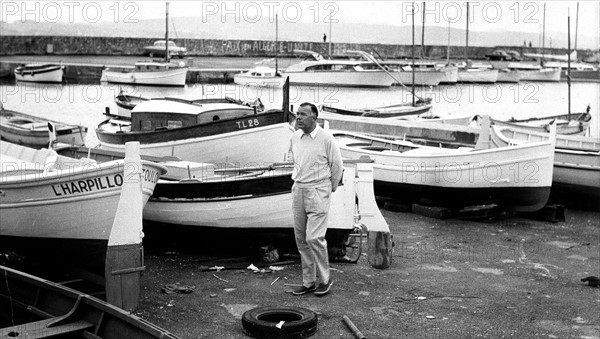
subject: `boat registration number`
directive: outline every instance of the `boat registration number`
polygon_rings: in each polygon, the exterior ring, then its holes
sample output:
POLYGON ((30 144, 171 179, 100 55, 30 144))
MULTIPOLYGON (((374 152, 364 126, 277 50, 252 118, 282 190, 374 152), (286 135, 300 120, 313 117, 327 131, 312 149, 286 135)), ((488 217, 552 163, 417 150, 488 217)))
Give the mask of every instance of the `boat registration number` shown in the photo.
POLYGON ((257 118, 253 119, 249 119, 245 121, 238 121, 237 124, 239 129, 240 129, 259 126, 260 123, 258 119, 257 118))

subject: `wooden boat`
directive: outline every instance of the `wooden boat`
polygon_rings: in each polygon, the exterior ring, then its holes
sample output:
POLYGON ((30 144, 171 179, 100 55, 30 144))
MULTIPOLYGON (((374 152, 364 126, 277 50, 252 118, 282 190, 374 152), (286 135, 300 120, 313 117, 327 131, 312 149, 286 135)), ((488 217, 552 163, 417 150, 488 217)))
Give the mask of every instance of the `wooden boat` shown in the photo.
MULTIPOLYGON (((163 61, 136 62, 133 69, 128 68, 114 69, 107 68, 103 72, 102 78, 111 83, 138 85, 175 86, 185 86, 188 68, 183 62, 175 63, 170 61, 169 44, 165 44, 165 57, 163 61)), ((167 1, 166 6, 166 36, 165 41, 169 41, 168 36, 168 7, 169 3, 167 1)))
POLYGON ((535 64, 519 62, 512 62, 508 64, 508 68, 519 73, 522 81, 547 82, 559 82, 561 77, 561 68, 559 67, 555 68, 545 67, 535 64))
MULTIPOLYGON (((561 196, 563 192, 571 197, 576 196, 578 201, 588 202, 593 200, 597 204, 600 200, 600 139, 590 137, 566 135, 557 135, 556 140, 552 189, 553 195, 561 196), (554 195, 555 191, 560 193, 554 195)), ((492 141, 497 147, 501 147, 529 142, 536 142, 547 141, 551 136, 547 133, 539 133, 524 129, 520 129, 509 126, 493 126, 492 141)))
POLYGON ((133 68, 114 69, 106 68, 103 72, 103 78, 109 83, 137 85, 173 86, 185 86, 188 68, 182 63, 177 63, 153 61, 136 62, 133 68))
POLYGON ((33 338, 68 337, 103 338, 108 339, 115 338, 179 338, 173 334, 133 314, 86 293, 80 292, 66 286, 0 265, 0 274, 3 278, 0 287, 0 338, 33 338))
POLYGON ((128 94, 122 90, 121 90, 119 94, 115 97, 115 103, 117 106, 117 115, 124 117, 131 117, 131 110, 138 104, 142 102, 150 100, 151 99, 140 96, 136 96, 128 94))
POLYGON ((161 98, 142 102, 133 109, 130 120, 108 119, 97 126, 96 133, 103 149, 123 152, 125 143, 129 141, 139 141, 141 145, 141 154, 159 156, 176 156, 186 160, 198 162, 239 162, 243 166, 250 163, 258 164, 283 161, 288 151, 287 141, 295 129, 288 123, 289 115, 285 110, 264 110, 259 100, 253 104, 227 98, 223 99, 209 99, 189 100, 173 98, 161 98))
POLYGON ((28 64, 18 66, 14 71, 14 76, 17 81, 31 82, 54 83, 61 83, 63 79, 64 73, 64 66, 53 64, 28 64))
MULTIPOLYGON (((168 168, 168 175, 163 176, 158 182, 154 193, 144 210, 144 219, 151 223, 145 225, 158 234, 170 230, 175 226, 180 226, 190 231, 202 229, 209 231, 230 230, 240 234, 251 230, 253 235, 266 233, 284 235, 292 234, 294 225, 291 210, 291 171, 294 163, 275 163, 264 166, 230 167, 232 166, 153 158, 148 160, 159 161, 168 168)), ((334 248, 344 248, 349 235, 356 225, 356 209, 361 216, 361 222, 365 224, 370 231, 381 229, 389 230, 378 212, 372 189, 372 164, 358 164, 345 164, 343 182, 332 196, 327 238, 330 246, 334 248)), ((56 150, 61 154, 75 158, 87 157, 100 161, 109 161, 122 157, 122 153, 97 149, 70 146, 56 150)))
POLYGON ((410 103, 404 103, 380 107, 359 109, 345 109, 324 105, 320 108, 325 112, 334 113, 345 115, 384 118, 417 115, 429 112, 432 108, 431 99, 423 100, 417 101, 415 107, 410 103))
POLYGON ((241 85, 255 86, 262 87, 282 87, 284 83, 284 78, 281 73, 277 70, 273 68, 266 66, 257 66, 245 72, 238 74, 234 75, 234 83, 241 85))
MULTIPOLYGON (((58 248, 71 250, 69 260, 85 260, 83 253, 89 253, 97 250, 104 251, 111 232, 122 188, 128 179, 124 176, 124 159, 101 163, 88 159, 77 160, 59 155, 54 151, 47 149, 38 150, 6 142, 0 141, 1 150, 0 205, 2 231, 1 236, 5 244, 41 253, 48 251, 45 255, 59 255, 59 251, 51 250, 58 248), (78 252, 80 256, 73 256, 72 252, 78 252)), ((166 172, 166 167, 155 163, 144 161, 142 165, 143 179, 141 186, 143 195, 140 199, 143 207, 151 196, 159 177, 166 172)))
POLYGON ((568 135, 579 135, 584 134, 588 131, 592 118, 589 112, 590 108, 589 105, 586 111, 587 112, 548 116, 544 117, 538 117, 523 119, 518 119, 512 118, 506 121, 497 120, 493 119, 493 124, 498 125, 510 126, 516 128, 525 128, 529 130, 543 133, 549 131, 551 122, 556 122, 557 134, 568 135))
POLYGON ((340 146, 343 157, 353 159, 367 156, 374 160, 374 185, 376 194, 393 197, 408 202, 418 202, 456 208, 495 202, 502 209, 513 211, 535 211, 541 209, 547 202, 551 186, 554 143, 549 141, 497 148, 487 148, 485 132, 475 147, 448 148, 423 146, 409 141, 398 140, 394 141, 347 132, 333 132, 340 146))
MULTIPOLYGON (((259 170, 234 168, 214 170, 219 174, 205 177, 175 181, 161 180, 144 213, 144 218, 152 221, 173 224, 210 227, 248 229, 293 229, 294 223, 290 207, 292 202, 291 189, 293 182, 291 178, 292 164, 281 166, 263 167, 259 170)), ((347 169, 344 185, 332 196, 331 219, 328 228, 351 230, 353 226, 354 196, 354 170, 347 169)))
MULTIPOLYGON (((293 183, 291 177, 293 163, 274 163, 264 166, 253 166, 235 167, 225 164, 198 163, 178 160, 172 157, 161 158, 142 155, 143 160, 159 162, 168 169, 167 174, 161 177, 144 211, 144 219, 152 221, 180 225, 231 228, 293 229, 293 222, 291 212, 291 190, 293 183)), ((61 155, 75 159, 88 158, 100 162, 114 161, 123 157, 123 153, 94 148, 64 146, 55 150, 61 155)), ((353 175, 345 174, 344 185, 336 195, 341 196, 347 195, 346 200, 353 201, 348 196, 353 194, 353 175)), ((329 227, 351 229, 353 223, 346 217, 338 217, 339 221, 333 221, 329 227), (342 220, 346 222, 342 227, 342 220)), ((346 211, 350 217, 354 212, 346 211)), ((340 202, 340 206, 348 205, 340 202)))
POLYGON ((52 123, 54 129, 57 142, 81 146, 85 144, 85 139, 88 128, 80 125, 73 125, 37 117, 23 113, 10 110, 0 110, 0 137, 4 140, 15 143, 38 148, 46 147, 50 144, 49 127, 48 123, 52 123))

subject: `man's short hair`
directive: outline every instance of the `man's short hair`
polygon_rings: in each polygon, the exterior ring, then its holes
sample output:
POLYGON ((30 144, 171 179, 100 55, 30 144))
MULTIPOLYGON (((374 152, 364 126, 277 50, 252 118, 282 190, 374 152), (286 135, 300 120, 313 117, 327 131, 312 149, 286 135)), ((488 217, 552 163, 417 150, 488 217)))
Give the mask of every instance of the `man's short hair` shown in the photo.
POLYGON ((317 106, 313 104, 308 102, 301 103, 299 107, 309 107, 315 116, 316 117, 318 117, 318 113, 319 114, 317 106))

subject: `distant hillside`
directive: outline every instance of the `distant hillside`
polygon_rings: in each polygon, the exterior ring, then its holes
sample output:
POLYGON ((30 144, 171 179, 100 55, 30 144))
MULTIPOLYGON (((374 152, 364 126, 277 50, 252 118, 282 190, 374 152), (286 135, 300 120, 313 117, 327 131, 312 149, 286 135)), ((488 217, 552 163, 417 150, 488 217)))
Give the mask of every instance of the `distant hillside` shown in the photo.
MULTIPOLYGON (((164 19, 144 20, 135 23, 115 23, 111 22, 90 24, 38 23, 30 22, 0 23, 0 35, 38 35, 83 36, 130 37, 157 38, 164 37, 164 19)), ((275 40, 275 25, 265 20, 253 24, 243 20, 238 23, 222 23, 217 17, 205 23, 197 17, 180 17, 171 19, 170 38, 267 40, 275 40)), ((343 24, 339 23, 332 26, 332 42, 358 43, 411 44, 411 26, 403 26, 354 24, 343 24)), ((497 46, 522 46, 524 41, 537 47, 539 39, 538 34, 504 31, 491 32, 485 31, 469 31, 469 45, 486 47, 497 46)), ((322 41, 323 32, 329 34, 329 27, 324 24, 314 24, 279 22, 279 39, 290 41, 322 41)), ((432 26, 425 29, 425 45, 446 45, 448 41, 448 32, 446 28, 432 26)), ((578 39, 578 48, 598 49, 598 42, 592 37, 591 32, 581 33, 578 39)), ((552 48, 566 48, 566 34, 547 30, 546 37, 552 37, 552 48)), ((452 28, 450 44, 454 46, 463 46, 465 42, 465 29, 452 28)), ((421 27, 415 27, 415 43, 420 46, 421 38, 421 27)), ((546 47, 551 47, 547 41, 546 47)))

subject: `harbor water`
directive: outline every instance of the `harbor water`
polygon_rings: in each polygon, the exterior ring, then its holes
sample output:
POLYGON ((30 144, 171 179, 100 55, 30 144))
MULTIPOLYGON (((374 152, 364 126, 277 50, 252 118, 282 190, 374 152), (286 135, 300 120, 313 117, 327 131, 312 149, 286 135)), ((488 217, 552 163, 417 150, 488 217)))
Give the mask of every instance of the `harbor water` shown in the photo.
MULTIPOLYGON (((112 84, 41 84, 16 82, 12 80, 4 80, 0 85, 0 100, 5 108, 48 119, 87 126, 89 130, 86 140, 88 147, 99 144, 94 131, 97 125, 106 119, 104 113, 107 109, 116 114, 117 108, 113 98, 123 89, 130 94, 148 97, 182 96, 190 99, 227 97, 247 101, 260 99, 266 108, 280 108, 282 104, 282 88, 263 88, 230 84, 202 84, 188 85, 182 88, 176 88, 141 86, 127 86, 112 84)), ((549 83, 533 82, 521 82, 513 84, 471 84, 443 85, 435 87, 416 87, 415 92, 417 96, 432 99, 434 113, 439 114, 445 113, 479 115, 487 114, 496 119, 525 118, 564 114, 568 112, 568 86, 566 82, 549 83)), ((413 100, 410 89, 402 86, 381 89, 299 86, 290 86, 290 103, 294 108, 304 102, 309 102, 342 108, 364 108, 390 105, 413 100)), ((596 137, 600 136, 600 83, 573 83, 571 87, 571 113, 584 112, 589 104, 593 118, 589 135, 596 137)))

